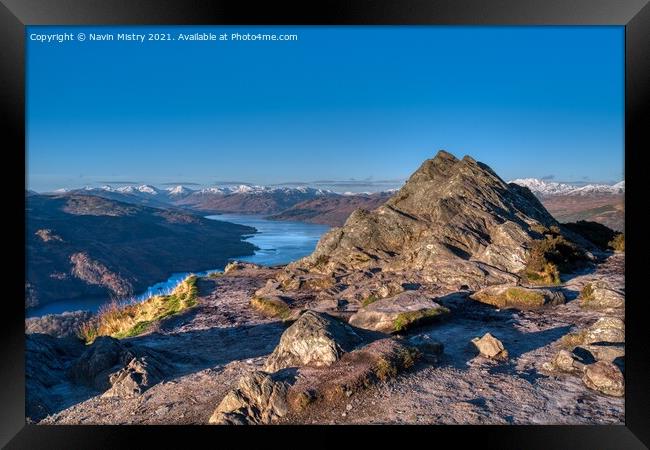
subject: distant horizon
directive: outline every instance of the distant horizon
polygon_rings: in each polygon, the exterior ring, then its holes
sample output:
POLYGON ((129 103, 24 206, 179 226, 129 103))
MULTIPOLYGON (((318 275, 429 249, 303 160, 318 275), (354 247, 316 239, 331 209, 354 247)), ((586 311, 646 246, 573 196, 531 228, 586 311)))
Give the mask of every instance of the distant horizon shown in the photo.
POLYGON ((300 183, 328 186, 327 181, 341 191, 380 191, 405 179, 441 147, 460 157, 467 154, 489 165, 502 179, 534 178, 567 183, 616 183, 624 178, 624 28, 619 26, 483 27, 192 26, 114 27, 29 26, 26 33, 27 55, 26 92, 27 188, 39 192, 111 183, 164 185, 213 186, 220 180, 244 180, 242 184, 277 185, 300 183), (163 42, 87 41, 46 42, 29 39, 36 33, 158 32, 230 32, 295 33, 299 39, 289 42, 163 42))
MULTIPOLYGON (((406 182, 406 178, 400 183, 382 184, 383 188, 375 184, 370 184, 366 181, 358 180, 330 180, 329 184, 323 181, 305 182, 290 182, 270 184, 265 184, 242 181, 218 181, 211 184, 204 184, 193 182, 166 182, 158 183, 134 181, 99 181, 83 185, 62 186, 58 188, 49 190, 38 190, 27 187, 27 189, 40 193, 51 193, 62 190, 72 190, 88 188, 100 188, 104 186, 118 187, 131 186, 152 186, 161 190, 169 189, 180 186, 193 190, 199 190, 214 187, 241 186, 239 185, 252 186, 297 188, 305 187, 330 191, 337 193, 378 193, 398 189, 406 182)), ((589 185, 613 185, 626 180, 588 181, 571 181, 548 179, 542 179, 534 177, 518 177, 504 181, 509 182, 519 179, 528 179, 533 178, 548 183, 555 183, 572 185, 578 187, 589 185)))

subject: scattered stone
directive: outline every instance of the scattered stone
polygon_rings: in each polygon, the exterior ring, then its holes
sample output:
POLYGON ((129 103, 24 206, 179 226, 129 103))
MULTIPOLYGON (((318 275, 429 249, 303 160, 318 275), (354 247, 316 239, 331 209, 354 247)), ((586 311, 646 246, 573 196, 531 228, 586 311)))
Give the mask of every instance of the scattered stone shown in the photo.
POLYGON ((495 306, 502 309, 507 308, 524 309, 537 308, 550 305, 557 305, 565 303, 565 297, 560 291, 543 288, 531 288, 507 284, 508 285, 491 286, 480 290, 469 297, 477 301, 495 306))
POLYGON ((615 364, 604 361, 600 361, 586 366, 582 379, 585 385, 590 388, 607 395, 619 397, 624 396, 624 378, 622 372, 615 364))
POLYGON ((491 359, 498 360, 508 360, 508 353, 501 341, 497 339, 488 332, 482 338, 475 338, 471 341, 479 351, 481 356, 491 359))
POLYGON ((327 366, 340 359, 343 353, 350 351, 361 342, 361 338, 356 334, 350 326, 327 314, 313 311, 306 311, 282 334, 279 344, 267 360, 264 370, 268 372, 274 372, 283 368, 307 365, 322 366, 327 366))
POLYGON ((552 368, 565 372, 572 373, 582 373, 586 365, 594 363, 597 360, 591 352, 584 348, 580 347, 576 347, 571 351, 569 351, 564 349, 560 350, 552 362, 552 368))
POLYGON ((255 371, 240 378, 236 387, 228 392, 209 419, 210 424, 232 425, 257 424, 268 424, 278 418, 285 416, 288 412, 287 395, 288 382, 284 373, 271 375, 260 371, 255 371))
POLYGON ((419 324, 430 321, 448 313, 448 309, 414 291, 406 291, 396 296, 378 300, 362 308, 349 318, 349 323, 354 326, 365 329, 389 333, 400 332, 419 324))

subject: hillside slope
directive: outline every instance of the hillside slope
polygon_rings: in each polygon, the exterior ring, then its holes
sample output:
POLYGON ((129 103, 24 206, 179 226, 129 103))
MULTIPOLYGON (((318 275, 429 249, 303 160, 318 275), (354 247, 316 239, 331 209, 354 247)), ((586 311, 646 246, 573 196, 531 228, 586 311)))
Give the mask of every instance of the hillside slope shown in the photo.
POLYGON ((26 307, 64 299, 124 297, 136 294, 152 284, 166 279, 173 272, 204 270, 224 265, 229 258, 252 254, 255 246, 242 240, 242 236, 252 233, 254 228, 206 219, 192 214, 122 203, 91 195, 62 194, 58 195, 31 195, 26 198, 27 218, 26 234, 27 256, 26 307))

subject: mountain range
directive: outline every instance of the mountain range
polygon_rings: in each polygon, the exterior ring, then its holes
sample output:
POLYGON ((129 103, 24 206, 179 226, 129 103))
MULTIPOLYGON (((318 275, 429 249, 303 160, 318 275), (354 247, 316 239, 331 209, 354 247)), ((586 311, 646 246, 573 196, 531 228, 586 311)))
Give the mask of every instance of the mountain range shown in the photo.
MULTIPOLYGON (((175 207, 205 214, 229 213, 265 215, 274 220, 302 221, 340 227, 355 208, 373 209, 379 206, 393 194, 395 190, 370 193, 338 193, 333 191, 305 186, 295 187, 250 185, 246 184, 219 186, 195 189, 180 185, 163 188, 145 184, 133 185, 89 187, 78 189, 64 189, 56 192, 98 196, 122 202, 161 208, 175 207)), ((529 188, 542 202, 552 215, 561 222, 584 220, 596 221, 619 231, 624 229, 624 203, 625 181, 614 184, 591 184, 581 185, 530 178, 521 178, 510 181, 515 184, 529 188)))
POLYGON ((512 183, 527 187, 534 193, 539 196, 569 195, 576 196, 585 196, 597 194, 609 195, 618 194, 624 194, 625 190, 625 180, 614 184, 588 184, 580 186, 573 184, 549 181, 533 178, 522 178, 509 181, 512 183))

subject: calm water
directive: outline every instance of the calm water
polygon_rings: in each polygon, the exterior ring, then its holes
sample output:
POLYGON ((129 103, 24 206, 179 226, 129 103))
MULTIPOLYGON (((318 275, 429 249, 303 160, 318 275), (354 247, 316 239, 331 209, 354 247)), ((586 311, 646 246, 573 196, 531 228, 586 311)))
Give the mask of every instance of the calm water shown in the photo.
MULTIPOLYGON (((245 239, 260 248, 254 255, 234 259, 270 266, 286 264, 308 255, 313 251, 322 234, 330 228, 328 226, 298 222, 272 221, 264 219, 263 216, 227 214, 207 216, 208 219, 225 221, 255 227, 259 232, 245 239)), ((30 309, 26 311, 26 317, 37 317, 48 314, 55 314, 67 311, 83 310, 96 311, 106 302, 94 299, 92 300, 78 300, 60 301, 30 309)), ((166 294, 175 288, 189 273, 185 272, 174 274, 168 279, 151 286, 143 293, 137 296, 135 300, 140 301, 156 294, 166 294)), ((222 271, 224 267, 215 267, 195 274, 203 276, 213 272, 222 271)))

